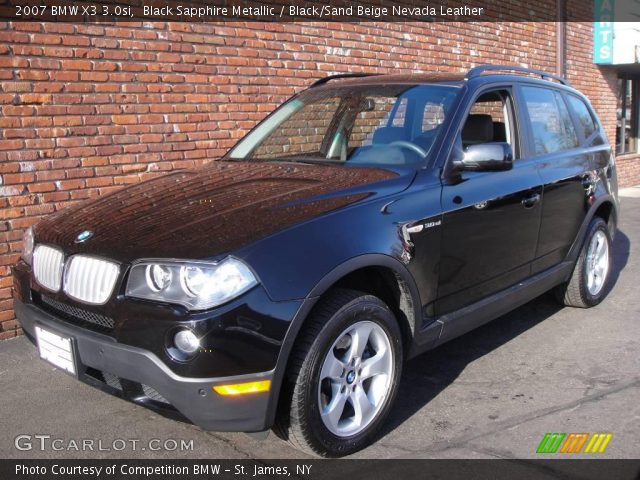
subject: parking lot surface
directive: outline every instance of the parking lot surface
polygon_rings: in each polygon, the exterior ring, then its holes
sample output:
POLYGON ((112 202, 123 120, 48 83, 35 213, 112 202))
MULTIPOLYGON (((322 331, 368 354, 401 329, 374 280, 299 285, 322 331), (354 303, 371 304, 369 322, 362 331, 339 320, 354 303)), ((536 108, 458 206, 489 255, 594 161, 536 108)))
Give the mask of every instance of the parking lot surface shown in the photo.
MULTIPOLYGON (((535 458, 538 445, 546 432, 608 432, 614 434, 602 458, 640 458, 640 261, 640 187, 622 191, 622 215, 614 246, 613 290, 602 304, 589 310, 561 308, 549 293, 483 327, 406 363, 397 403, 379 441, 353 457, 366 458, 535 458)), ((163 418, 143 408, 115 398, 78 382, 40 360, 35 349, 24 337, 0 343, 0 433, 0 457, 5 458, 306 458, 273 435, 262 441, 243 434, 205 432, 196 427, 163 418), (93 440, 93 450, 82 448, 82 440, 93 440), (44 452, 36 435, 46 435, 44 452), (18 435, 28 435, 18 442, 23 450, 15 448, 18 435), (186 451, 180 448, 180 440, 185 440, 186 451)))

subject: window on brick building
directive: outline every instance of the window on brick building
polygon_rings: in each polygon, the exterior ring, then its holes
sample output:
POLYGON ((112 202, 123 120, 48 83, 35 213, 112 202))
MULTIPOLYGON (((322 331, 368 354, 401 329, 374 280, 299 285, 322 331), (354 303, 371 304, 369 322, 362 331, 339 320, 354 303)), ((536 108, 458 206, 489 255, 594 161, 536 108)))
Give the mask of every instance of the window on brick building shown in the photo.
POLYGON ((630 79, 619 79, 618 84, 617 126, 616 131, 616 154, 638 153, 638 97, 639 81, 630 79))

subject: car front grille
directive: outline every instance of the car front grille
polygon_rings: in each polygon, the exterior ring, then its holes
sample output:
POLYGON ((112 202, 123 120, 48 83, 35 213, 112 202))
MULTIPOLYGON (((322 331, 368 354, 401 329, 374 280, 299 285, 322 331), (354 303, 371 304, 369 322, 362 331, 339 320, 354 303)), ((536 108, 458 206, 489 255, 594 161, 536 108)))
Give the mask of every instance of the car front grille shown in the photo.
POLYGON ((34 251, 33 258, 33 267, 35 279, 40 285, 49 290, 56 292, 60 290, 64 263, 64 255, 61 250, 45 245, 37 245, 34 251))
POLYGON ((82 326, 89 324, 98 330, 105 331, 111 331, 114 327, 114 319, 97 313, 88 311, 53 299, 45 295, 40 295, 40 303, 43 308, 48 311, 63 318, 63 319, 82 326))
POLYGON ((119 272, 119 268, 118 264, 108 261, 83 255, 73 255, 67 262, 65 267, 64 284, 64 291, 71 297, 77 300, 91 304, 102 304, 106 302, 113 291, 119 272))
POLYGON ((80 254, 70 256, 65 263, 64 254, 60 249, 46 245, 37 245, 34 251, 33 269, 36 282, 47 290, 57 292, 62 288, 65 293, 73 299, 84 303, 98 305, 106 303, 112 294, 118 278, 120 270, 119 264, 107 260, 80 254))

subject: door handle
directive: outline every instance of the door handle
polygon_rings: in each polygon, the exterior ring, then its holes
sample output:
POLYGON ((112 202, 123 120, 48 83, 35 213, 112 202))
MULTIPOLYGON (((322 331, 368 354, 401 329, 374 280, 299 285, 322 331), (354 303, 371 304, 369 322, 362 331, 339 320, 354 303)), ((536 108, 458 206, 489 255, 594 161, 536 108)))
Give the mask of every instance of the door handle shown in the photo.
POLYGON ((531 208, 535 206, 540 200, 541 199, 541 195, 537 193, 532 195, 531 195, 522 199, 521 201, 522 205, 526 208, 531 208))

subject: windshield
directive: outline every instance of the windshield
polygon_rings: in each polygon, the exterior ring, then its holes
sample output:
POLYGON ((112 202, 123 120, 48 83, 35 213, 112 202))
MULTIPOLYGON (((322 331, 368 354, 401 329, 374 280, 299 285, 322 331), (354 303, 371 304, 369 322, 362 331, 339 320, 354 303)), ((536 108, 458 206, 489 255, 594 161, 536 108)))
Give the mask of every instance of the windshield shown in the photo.
POLYGON ((257 161, 285 161, 318 163, 412 166, 422 165, 432 146, 440 127, 449 114, 460 87, 448 85, 404 85, 367 85, 314 89, 307 90, 286 103, 260 124, 231 150, 226 159, 257 161))

